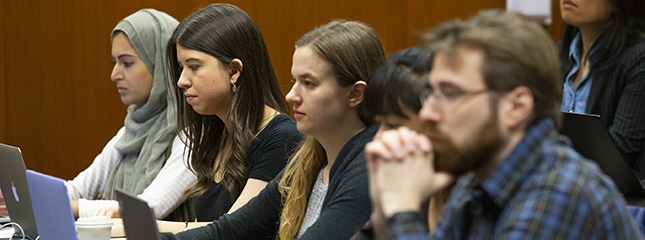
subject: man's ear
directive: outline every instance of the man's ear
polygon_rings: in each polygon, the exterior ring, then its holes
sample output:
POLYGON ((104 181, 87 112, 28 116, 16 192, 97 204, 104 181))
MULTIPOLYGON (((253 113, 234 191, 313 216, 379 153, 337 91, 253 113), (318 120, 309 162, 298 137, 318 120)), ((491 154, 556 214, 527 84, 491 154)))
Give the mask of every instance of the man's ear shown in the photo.
POLYGON ((361 104, 364 99, 365 91, 367 84, 365 81, 360 80, 360 81, 355 82, 351 87, 349 95, 348 107, 353 108, 361 104))
POLYGON ((241 60, 236 58, 232 60, 229 66, 230 72, 230 84, 234 85, 235 84, 236 84, 241 74, 243 68, 243 64, 241 60))
POLYGON ((525 125, 531 116, 534 108, 534 97, 531 90, 525 86, 520 86, 505 94, 501 103, 500 108, 501 120, 504 125, 508 127, 513 129, 525 125))

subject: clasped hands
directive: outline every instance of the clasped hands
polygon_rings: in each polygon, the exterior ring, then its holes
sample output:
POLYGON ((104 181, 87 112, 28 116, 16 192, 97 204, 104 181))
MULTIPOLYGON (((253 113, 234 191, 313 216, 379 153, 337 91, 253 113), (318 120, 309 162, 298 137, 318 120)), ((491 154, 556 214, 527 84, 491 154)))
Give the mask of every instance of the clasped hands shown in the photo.
POLYGON ((369 187, 373 209, 372 220, 374 225, 377 229, 384 224, 387 219, 398 212, 419 211, 422 203, 431 196, 449 185, 453 180, 453 176, 444 172, 434 172, 434 154, 431 142, 428 137, 404 127, 386 131, 375 136, 373 141, 367 144, 365 148, 369 178, 369 187))

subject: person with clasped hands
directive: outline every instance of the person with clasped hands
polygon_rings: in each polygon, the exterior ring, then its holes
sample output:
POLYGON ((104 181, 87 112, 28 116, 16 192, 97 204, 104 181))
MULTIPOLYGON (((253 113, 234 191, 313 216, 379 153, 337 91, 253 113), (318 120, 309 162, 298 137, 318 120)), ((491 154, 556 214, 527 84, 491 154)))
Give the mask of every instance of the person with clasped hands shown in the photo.
POLYGON ((557 126, 561 116, 559 99, 560 87, 557 53, 551 39, 541 26, 516 13, 508 13, 498 10, 481 11, 466 21, 456 20, 442 24, 424 36, 425 45, 436 53, 419 117, 427 124, 423 131, 415 132, 406 128, 385 132, 366 145, 370 179, 372 203, 377 205, 380 214, 371 216, 387 223, 381 227, 381 239, 643 239, 641 231, 626 209, 626 204, 611 179, 604 175, 596 164, 584 158, 573 150, 567 139, 558 134, 557 126), (419 211, 421 201, 441 190, 455 180, 455 184, 435 231, 429 234, 419 211))

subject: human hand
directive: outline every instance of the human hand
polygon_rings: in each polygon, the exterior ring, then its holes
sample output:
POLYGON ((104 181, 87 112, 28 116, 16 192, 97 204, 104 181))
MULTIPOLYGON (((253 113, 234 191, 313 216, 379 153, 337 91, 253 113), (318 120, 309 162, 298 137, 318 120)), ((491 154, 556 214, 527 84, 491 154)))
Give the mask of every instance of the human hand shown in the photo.
POLYGON ((118 204, 112 206, 103 208, 96 210, 93 214, 93 216, 108 216, 111 218, 119 218, 121 217, 120 213, 120 209, 118 204))
POLYGON ((373 171, 374 173, 378 163, 375 161, 366 161, 368 170, 368 175, 369 185, 368 183, 370 198, 371 198, 372 212, 370 219, 374 235, 374 239, 378 239, 382 235, 382 231, 385 229, 387 220, 383 214, 381 210, 380 193, 379 189, 376 183, 378 181, 377 174, 372 174, 373 171))
MULTIPOLYGON (((386 131, 376 136, 373 141, 367 144, 365 148, 369 173, 370 187, 370 195, 376 208, 374 213, 381 214, 382 218, 386 219, 398 212, 411 211, 419 211, 422 201, 449 185, 454 177, 444 172, 434 172, 434 155, 430 140, 425 136, 404 127, 398 129, 386 131)), ((375 225, 379 223, 378 216, 373 214, 377 221, 375 225)))
POLYGON ((117 237, 121 238, 126 236, 124 228, 123 221, 121 218, 112 218, 113 225, 111 229, 111 237, 113 238, 117 238, 117 237))
POLYGON ((4 217, 8 216, 8 214, 4 199, 1 190, 0 193, 0 217, 4 217))
POLYGON ((0 210, 6 209, 5 204, 5 203, 1 190, 0 193, 0 206, 3 206, 1 207, 0 208, 0 210), (3 207, 5 208, 2 208, 3 207))

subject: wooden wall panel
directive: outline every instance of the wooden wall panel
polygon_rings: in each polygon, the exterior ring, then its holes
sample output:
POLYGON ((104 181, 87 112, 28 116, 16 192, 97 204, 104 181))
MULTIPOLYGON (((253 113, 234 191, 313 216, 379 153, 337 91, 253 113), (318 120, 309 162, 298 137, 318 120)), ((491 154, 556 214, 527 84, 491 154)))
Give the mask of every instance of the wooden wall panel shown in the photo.
MULTIPOLYGON (((94 1, 74 0, 55 1, 32 0, 28 1, 1 1, 0 6, 1 32, 0 49, 0 142, 16 145, 22 148, 28 168, 69 179, 88 166, 106 143, 122 125, 126 107, 121 103, 114 84, 109 78, 111 70, 110 43, 109 35, 113 27, 119 20, 141 8, 150 7, 166 12, 180 20, 187 16, 198 8, 207 5, 211 1, 193 0, 182 1, 170 0, 98 0, 94 1)), ((283 91, 287 92, 290 87, 290 65, 295 41, 304 33, 335 18, 342 18, 362 21, 372 26, 381 37, 386 50, 391 52, 417 44, 419 34, 441 22, 458 17, 465 18, 484 8, 503 8, 505 0, 481 0, 477 1, 457 0, 428 1, 424 0, 314 0, 310 1, 292 0, 239 0, 230 2, 245 10, 256 21, 264 36, 283 91)), ((559 33, 559 26, 546 28, 556 40, 559 33)))
POLYGON ((547 31, 549 32, 551 36, 554 41, 558 41, 560 38, 563 28, 563 22, 560 14, 559 0, 552 0, 552 12, 553 20, 551 25, 547 27, 547 31))
POLYGON ((0 1, 0 143, 6 142, 6 104, 7 92, 5 76, 5 61, 4 30, 6 27, 7 20, 4 17, 4 1, 0 1))

